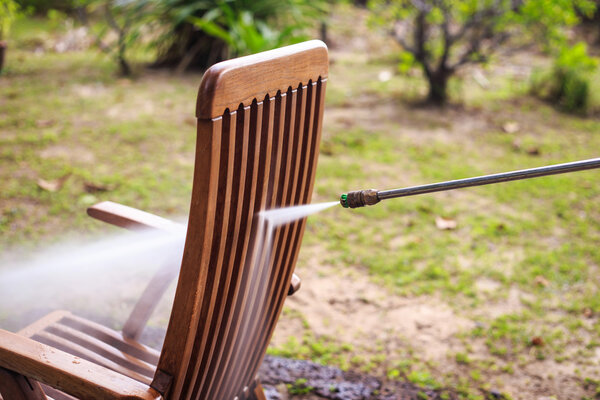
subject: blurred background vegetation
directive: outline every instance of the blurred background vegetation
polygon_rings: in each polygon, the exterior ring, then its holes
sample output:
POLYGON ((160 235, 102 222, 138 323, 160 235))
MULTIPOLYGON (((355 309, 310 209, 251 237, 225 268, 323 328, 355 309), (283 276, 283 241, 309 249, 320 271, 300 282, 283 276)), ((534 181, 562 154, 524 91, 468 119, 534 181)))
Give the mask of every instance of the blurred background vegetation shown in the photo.
MULTIPOLYGON (((391 36, 402 47, 397 55, 401 72, 419 68, 428 84, 428 103, 444 105, 448 98, 448 82, 460 69, 470 64, 487 64, 498 51, 539 46, 556 60, 550 70, 536 72, 531 85, 531 92, 572 112, 587 112, 589 104, 589 77, 597 69, 598 60, 588 55, 587 44, 580 31, 593 31, 586 37, 597 45, 600 40, 598 0, 412 0, 379 0, 357 1, 355 5, 368 7, 371 12, 369 20, 371 27, 391 36)), ((155 68, 170 68, 179 73, 192 69, 202 70, 219 61, 233 57, 262 51, 305 40, 309 31, 319 24, 321 38, 327 40, 327 16, 333 0, 59 0, 2 0, 0 11, 0 41, 4 50, 6 37, 14 20, 23 15, 47 15, 54 18, 69 17, 86 27, 100 50, 114 55, 123 76, 132 75, 131 62, 137 62, 139 57, 152 60, 146 65, 155 68)))

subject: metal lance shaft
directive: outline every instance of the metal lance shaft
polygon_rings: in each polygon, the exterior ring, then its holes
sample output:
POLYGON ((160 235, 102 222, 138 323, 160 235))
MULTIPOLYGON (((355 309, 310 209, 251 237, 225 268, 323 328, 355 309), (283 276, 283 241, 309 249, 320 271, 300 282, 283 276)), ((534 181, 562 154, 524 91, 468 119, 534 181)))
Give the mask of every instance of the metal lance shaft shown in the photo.
POLYGON ((379 191, 375 189, 369 189, 350 192, 346 194, 342 194, 340 198, 341 205, 345 208, 356 208, 375 204, 382 200, 388 199, 456 189, 468 187, 485 185, 516 180, 526 179, 591 169, 600 168, 600 158, 595 158, 586 160, 541 167, 475 177, 404 188, 379 191))

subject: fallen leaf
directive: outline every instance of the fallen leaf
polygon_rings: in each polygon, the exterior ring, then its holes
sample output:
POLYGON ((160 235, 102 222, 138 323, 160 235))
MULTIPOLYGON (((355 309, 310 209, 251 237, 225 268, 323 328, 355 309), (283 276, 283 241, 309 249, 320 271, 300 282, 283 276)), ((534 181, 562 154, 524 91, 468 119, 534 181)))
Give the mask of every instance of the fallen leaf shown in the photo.
POLYGON ((549 285, 550 282, 544 277, 540 275, 539 275, 535 277, 534 281, 537 285, 545 287, 549 285))
POLYGON ((436 226, 438 229, 443 230, 452 230, 456 228, 457 227, 457 223, 456 221, 452 219, 439 216, 435 219, 436 226))
POLYGON ((503 124, 502 128, 505 133, 515 133, 519 131, 520 129, 520 127, 518 123, 513 121, 509 122, 507 122, 503 124))
POLYGON ((592 318, 593 316, 593 312, 591 308, 587 307, 583 309, 583 315, 587 318, 592 318))
POLYGON ((544 346, 544 342, 542 338, 538 336, 532 338, 530 343, 531 343, 532 346, 540 347, 544 346))
POLYGON ((44 128, 52 126, 55 124, 55 121, 50 119, 41 119, 36 121, 36 126, 39 128, 44 128))
POLYGON ((84 182, 84 190, 88 193, 93 193, 110 191, 115 189, 115 185, 110 185, 98 184, 90 182, 84 182))
POLYGON ((48 181, 41 178, 40 177, 37 181, 37 185, 42 189, 51 192, 55 192, 61 189, 64 185, 66 181, 69 177, 70 173, 67 174, 57 179, 48 181))

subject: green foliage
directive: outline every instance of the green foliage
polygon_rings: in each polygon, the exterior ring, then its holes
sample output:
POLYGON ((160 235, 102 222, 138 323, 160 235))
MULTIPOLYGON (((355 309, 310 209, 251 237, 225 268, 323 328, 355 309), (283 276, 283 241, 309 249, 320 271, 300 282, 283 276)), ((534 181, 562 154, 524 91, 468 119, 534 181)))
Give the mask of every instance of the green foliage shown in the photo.
POLYGON ((232 1, 218 0, 212 9, 205 13, 202 18, 191 16, 187 19, 196 27, 211 36, 224 41, 227 45, 231 56, 235 56, 255 53, 278 47, 282 45, 300 41, 306 38, 297 34, 303 27, 302 23, 292 23, 281 29, 268 25, 267 20, 254 16, 259 14, 252 10, 243 8, 236 8, 232 1))
MULTIPOLYGON (((401 0, 370 0, 369 5, 373 13, 370 22, 373 27, 381 27, 401 45, 403 50, 400 60, 400 71, 405 72, 413 65, 419 65, 428 81, 430 90, 428 99, 442 103, 446 100, 447 81, 455 72, 466 64, 477 63, 487 63, 499 48, 509 45, 521 45, 534 42, 541 43, 549 50, 554 51, 563 47, 566 41, 565 28, 578 23, 578 12, 592 13, 595 6, 594 2, 589 0, 525 0, 521 2, 508 1, 446 0, 425 0, 416 2, 401 0), (405 56, 409 52, 413 58, 405 56)), ((579 85, 571 90, 583 91, 577 81, 568 85, 579 85)))
MULTIPOLYGON (((152 12, 161 25, 163 33, 156 42, 159 52, 159 58, 175 57, 177 59, 200 58, 206 67, 217 60, 261 51, 300 41, 304 38, 302 31, 326 12, 326 0, 310 1, 306 0, 135 0, 149 5, 152 12)), ((183 69, 188 66, 184 63, 177 67, 183 69)))
POLYGON ((20 6, 13 0, 0 0, 0 40, 4 40, 9 33, 12 24, 19 14, 20 6))
POLYGON ((314 389, 313 387, 307 384, 308 383, 307 379, 301 378, 296 380, 293 384, 289 384, 287 385, 289 393, 293 395, 303 395, 311 393, 314 389))
POLYGON ((422 386, 433 389, 439 389, 441 386, 431 375, 430 373, 422 371, 411 371, 407 377, 409 381, 422 386))
POLYGON ((58 10, 68 12, 75 10, 77 8, 79 1, 77 0, 18 0, 17 2, 21 7, 23 9, 31 10, 37 14, 43 15, 49 11, 54 10, 58 10))
POLYGON ((136 0, 121 1, 117 0, 78 0, 81 5, 85 6, 87 12, 103 16, 103 21, 94 32, 97 38, 96 43, 101 50, 114 55, 119 64, 122 75, 127 76, 132 74, 127 54, 133 46, 143 43, 143 33, 151 32, 156 24, 152 10, 147 3, 136 0), (117 39, 110 40, 111 36, 117 39))
POLYGON ((598 60, 588 55, 587 48, 584 42, 580 42, 573 46, 564 46, 555 60, 552 68, 549 72, 543 73, 538 72, 533 75, 531 92, 539 97, 546 99, 562 108, 568 112, 586 112, 588 107, 590 94, 590 76, 596 69, 598 65, 598 60))

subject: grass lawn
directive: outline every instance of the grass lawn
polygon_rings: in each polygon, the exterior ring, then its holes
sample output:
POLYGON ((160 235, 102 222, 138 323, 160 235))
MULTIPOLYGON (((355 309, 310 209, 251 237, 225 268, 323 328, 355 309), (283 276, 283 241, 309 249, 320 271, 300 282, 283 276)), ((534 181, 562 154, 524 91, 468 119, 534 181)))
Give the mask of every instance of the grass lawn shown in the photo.
MULTIPOLYGON (((361 210, 334 209, 310 218, 297 270, 303 281, 302 290, 289 299, 270 350, 274 354, 311 359, 439 389, 442 398, 550 398, 591 399, 600 396, 600 170, 577 173, 387 201, 361 210), (457 227, 440 230, 445 221, 457 227)), ((134 80, 115 77, 116 63, 92 49, 55 53, 50 45, 67 33, 63 25, 43 20, 25 20, 16 25, 0 87, 0 251, 11 253, 76 236, 97 234, 106 228, 86 217, 85 207, 102 200, 113 200, 165 216, 178 217, 186 214, 191 186, 195 138, 194 105, 200 75, 174 76, 166 72, 142 71, 134 80)), ((595 111, 588 117, 566 115, 526 94, 531 66, 548 64, 544 56, 519 54, 498 59, 487 68, 466 70, 451 86, 455 104, 440 110, 413 104, 424 92, 424 83, 418 75, 400 75, 389 52, 393 45, 356 22, 365 16, 356 11, 340 7, 332 23, 331 66, 322 145, 313 202, 336 200, 343 191, 368 188, 384 189, 597 157, 600 146, 600 118, 595 111), (472 77, 482 73, 489 83, 483 87, 472 77)), ((600 88, 598 74, 592 87, 600 88)))

